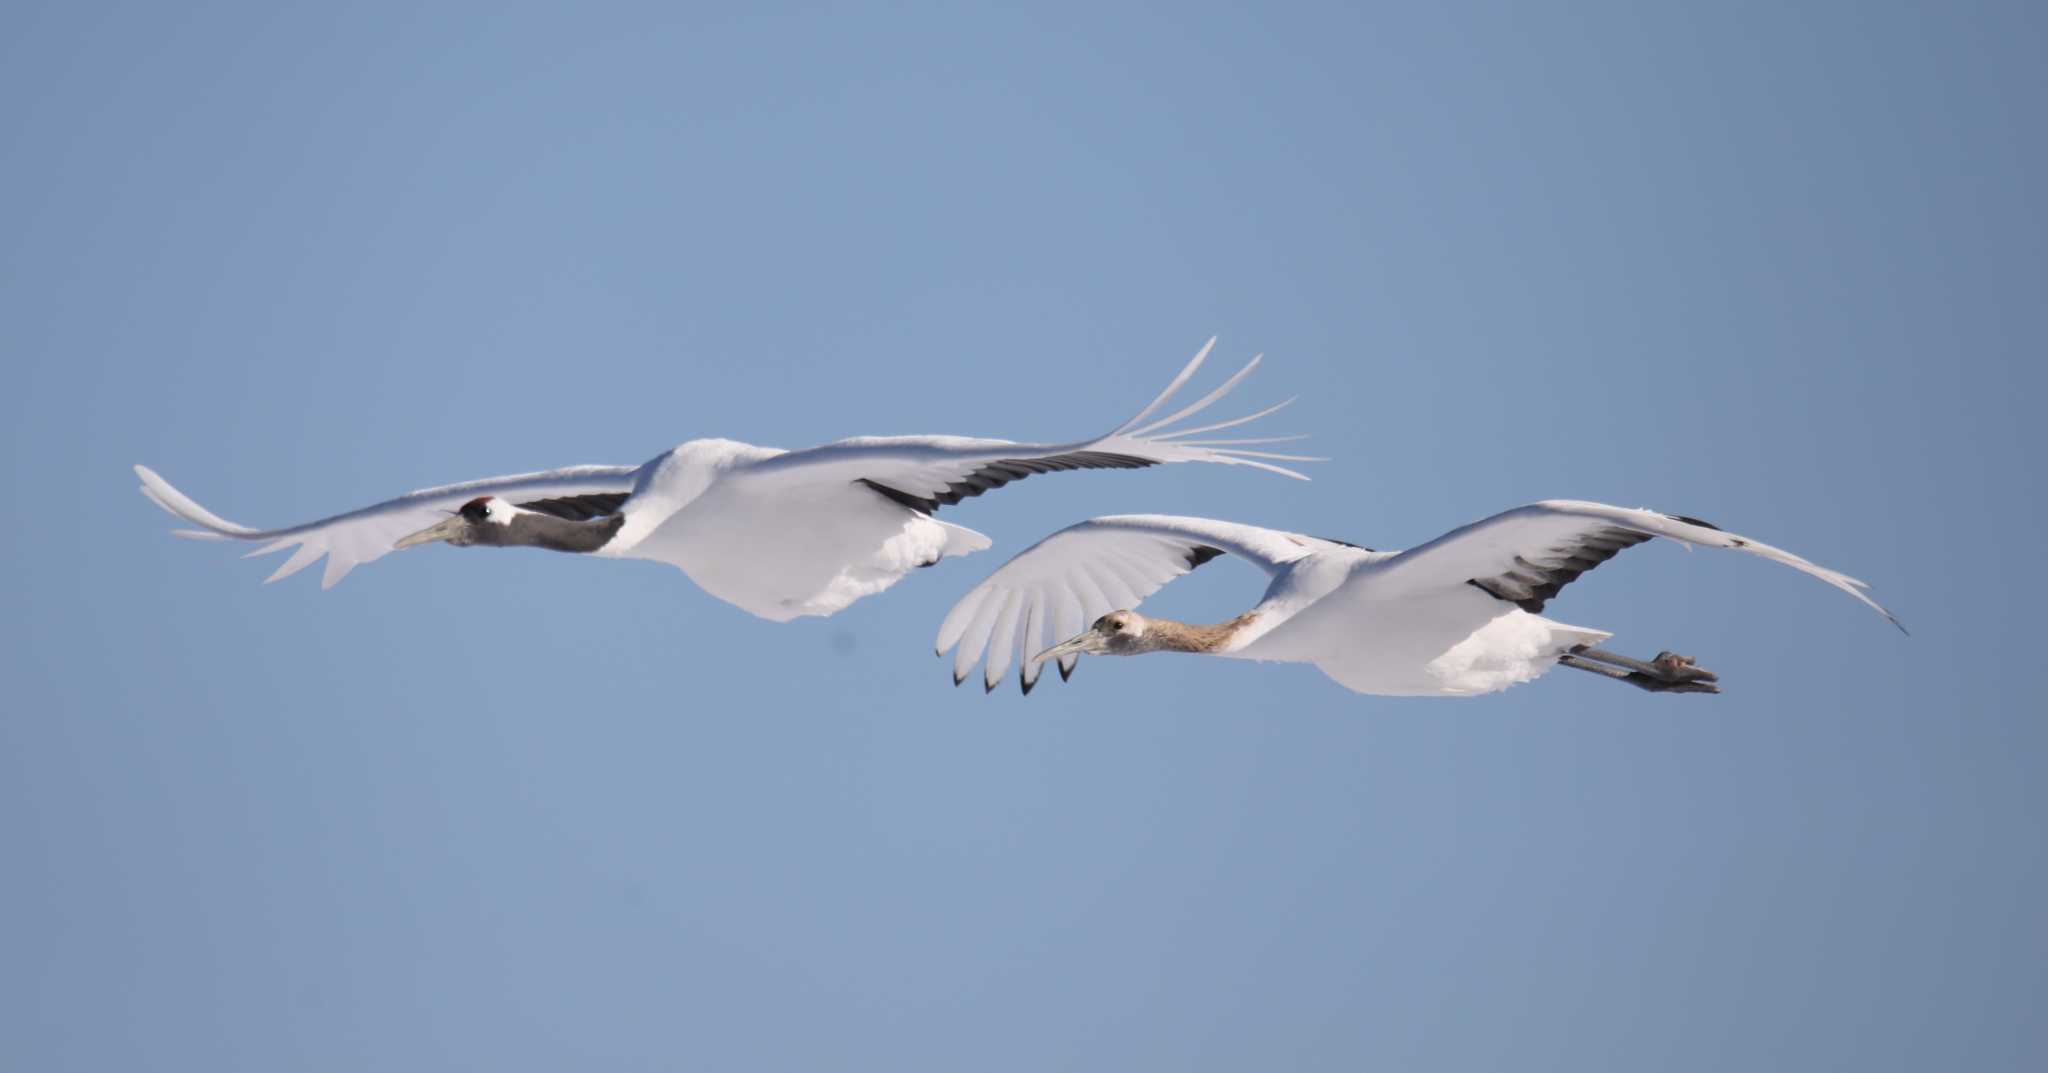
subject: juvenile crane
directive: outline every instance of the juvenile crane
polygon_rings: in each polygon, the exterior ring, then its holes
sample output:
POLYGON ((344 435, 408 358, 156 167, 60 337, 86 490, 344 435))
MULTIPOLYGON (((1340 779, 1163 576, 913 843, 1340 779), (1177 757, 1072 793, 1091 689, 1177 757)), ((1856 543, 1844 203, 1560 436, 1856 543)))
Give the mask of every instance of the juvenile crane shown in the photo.
POLYGON ((676 566, 709 594, 770 621, 833 614, 862 597, 887 589, 912 569, 991 546, 984 535, 932 517, 939 508, 1036 474, 1079 469, 1134 469, 1181 461, 1242 465, 1304 480, 1303 475, 1274 463, 1315 459, 1245 449, 1296 437, 1191 439, 1268 416, 1287 402, 1239 418, 1197 427, 1176 427, 1228 394, 1259 365, 1258 356, 1207 395, 1163 418, 1151 419, 1197 372, 1216 341, 1211 339, 1147 407, 1106 435, 1072 443, 1036 444, 945 436, 868 437, 793 452, 721 439, 691 440, 639 466, 582 466, 433 487, 328 519, 276 530, 259 530, 223 521, 144 466, 135 466, 144 496, 197 529, 174 530, 183 537, 263 542, 250 556, 297 549, 267 580, 276 581, 327 558, 322 588, 332 587, 354 568, 396 550, 440 541, 457 546, 529 546, 600 557, 654 560, 676 566))
POLYGON ((1660 537, 1692 545, 1734 549, 1782 563, 1847 592, 1898 626, 1897 619, 1862 592, 1864 582, 1693 518, 1578 501, 1545 501, 1496 515, 1404 552, 1376 551, 1337 541, 1204 518, 1132 515, 1096 518, 1057 532, 1003 565, 952 607, 937 635, 938 654, 953 648, 956 686, 985 652, 984 685, 991 690, 1018 656, 1023 692, 1030 693, 1046 660, 1056 661, 1064 680, 1082 654, 1127 655, 1166 651, 1311 664, 1354 692, 1385 695, 1470 696, 1503 690, 1563 665, 1659 692, 1719 693, 1716 675, 1669 651, 1644 661, 1598 649, 1612 634, 1544 619, 1539 613, 1564 586, 1627 548, 1660 537), (1225 553, 1258 565, 1272 580, 1254 608, 1221 624, 1197 625, 1141 616, 1132 609, 1168 582, 1225 553), (1052 636, 1069 638, 1039 652, 1052 636))

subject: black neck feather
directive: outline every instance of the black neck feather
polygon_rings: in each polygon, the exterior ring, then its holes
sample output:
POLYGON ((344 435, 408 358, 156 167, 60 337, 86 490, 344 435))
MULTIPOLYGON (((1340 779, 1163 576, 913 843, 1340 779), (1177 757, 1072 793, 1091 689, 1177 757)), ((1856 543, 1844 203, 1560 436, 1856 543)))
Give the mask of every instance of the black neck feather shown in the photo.
POLYGON ((624 515, 616 514, 587 521, 573 521, 542 513, 522 513, 514 517, 508 525, 501 527, 504 539, 498 542, 505 545, 532 546, 573 553, 588 553, 597 551, 612 539, 624 523, 624 515))

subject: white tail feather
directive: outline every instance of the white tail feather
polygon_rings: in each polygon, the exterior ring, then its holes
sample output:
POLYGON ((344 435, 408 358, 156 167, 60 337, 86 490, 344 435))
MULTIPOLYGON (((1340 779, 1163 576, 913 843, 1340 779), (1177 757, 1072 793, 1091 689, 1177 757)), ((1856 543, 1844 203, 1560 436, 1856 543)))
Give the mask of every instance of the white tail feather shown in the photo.
POLYGON ((1217 341, 1217 337, 1212 336, 1197 353, 1156 398, 1125 423, 1117 428, 1113 434, 1121 434, 1148 417, 1167 401, 1190 379, 1203 363, 1217 341))
POLYGON ((1112 433, 1087 449, 1111 452, 1122 450, 1169 462, 1196 461, 1247 466, 1305 481, 1308 476, 1273 462, 1319 462, 1327 459, 1313 456, 1285 455, 1241 449, 1246 446, 1299 440, 1306 436, 1253 437, 1235 440, 1190 440, 1185 437, 1236 427, 1273 414, 1294 402, 1293 397, 1248 415, 1191 428, 1172 428, 1175 424, 1202 413, 1236 389, 1262 361, 1262 355, 1253 357, 1247 364, 1199 399, 1161 419, 1141 424, 1172 400, 1210 353, 1216 341, 1213 337, 1153 401, 1112 433))
POLYGON ((258 531, 225 520, 211 513, 186 496, 146 466, 136 465, 133 469, 143 482, 141 489, 144 495, 164 510, 211 533, 213 538, 230 537, 249 537, 258 531))
POLYGON ((1198 401, 1167 417, 1127 433, 1134 437, 1141 437, 1201 411, 1226 395, 1248 376, 1262 362, 1262 355, 1256 355, 1241 369, 1198 401))
POLYGON ((1299 396, 1289 398, 1252 414, 1226 421, 1190 429, 1183 429, 1156 437, 1160 439, 1172 439, 1235 427, 1271 415, 1293 404, 1299 396))

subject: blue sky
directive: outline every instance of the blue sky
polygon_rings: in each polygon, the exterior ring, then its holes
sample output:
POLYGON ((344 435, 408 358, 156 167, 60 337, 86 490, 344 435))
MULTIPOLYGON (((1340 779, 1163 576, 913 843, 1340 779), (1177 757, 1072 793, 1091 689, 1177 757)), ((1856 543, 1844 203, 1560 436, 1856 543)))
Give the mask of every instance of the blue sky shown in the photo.
MULTIPOLYGON (((2044 317, 2043 15, 2037 5, 1100 7, 693 10, 673 4, 414 8, 28 4, 0 42, 1 336, 8 367, 0 740, 0 1066, 23 1069, 1464 1069, 2023 1068, 2047 1046, 2036 1006, 2048 979, 2037 602, 2044 317), (1100 512, 1202 513, 1398 548, 1515 503, 1582 497, 1696 514, 1865 578, 1915 632, 1907 639, 1825 585, 1744 557, 1645 546, 1574 585, 1552 609, 1639 654, 1677 648, 1723 674, 1724 696, 1656 698, 1576 674, 1465 703, 1357 697, 1308 670, 1178 658, 1096 662, 1030 696, 953 688, 928 642, 952 599, 1043 533, 1100 512), (829 619, 774 626, 717 603, 662 566, 443 548, 384 559, 330 591, 168 536, 127 471, 143 461, 230 519, 285 524, 445 481, 585 462, 638 462, 696 435, 795 447, 853 434, 1088 435, 1127 417, 1212 333, 1225 360, 1266 352, 1245 401, 1305 396, 1276 422, 1331 457, 1310 485, 1208 467, 1041 478, 948 511, 998 543, 829 619)), ((1147 606, 1186 618, 1234 613, 1261 588, 1253 570, 1218 563, 1147 606)))

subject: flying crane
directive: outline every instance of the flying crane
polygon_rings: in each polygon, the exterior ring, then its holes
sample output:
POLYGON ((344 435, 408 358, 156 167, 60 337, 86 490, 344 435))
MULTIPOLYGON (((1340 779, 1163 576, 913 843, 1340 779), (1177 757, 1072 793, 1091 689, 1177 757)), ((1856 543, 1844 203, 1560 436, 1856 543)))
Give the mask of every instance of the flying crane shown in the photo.
POLYGON ((144 466, 135 466, 144 496, 194 528, 173 530, 182 537, 262 543, 249 556, 296 550, 266 581, 276 581, 327 559, 321 587, 329 589, 355 568, 393 551, 440 541, 457 546, 530 546, 600 558, 646 559, 675 565, 708 593, 755 615, 775 621, 834 614, 861 597, 884 591, 913 569, 990 547, 987 536, 933 517, 939 509, 1034 475, 1081 469, 1136 469, 1182 461, 1241 465, 1303 480, 1304 475, 1277 463, 1319 460, 1247 448, 1301 437, 1200 438, 1268 416, 1293 399, 1239 418, 1193 427, 1184 423, 1230 393, 1260 364, 1258 356, 1208 394, 1162 418, 1156 415, 1194 375, 1215 345, 1213 337, 1148 406, 1108 434, 1072 443, 1039 444, 947 436, 865 437, 792 452, 718 438, 689 441, 639 466, 580 466, 434 487, 311 523, 263 531, 222 520, 144 466))

